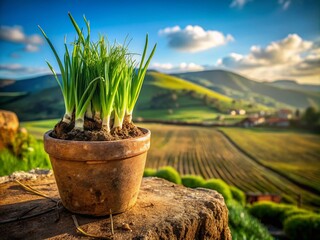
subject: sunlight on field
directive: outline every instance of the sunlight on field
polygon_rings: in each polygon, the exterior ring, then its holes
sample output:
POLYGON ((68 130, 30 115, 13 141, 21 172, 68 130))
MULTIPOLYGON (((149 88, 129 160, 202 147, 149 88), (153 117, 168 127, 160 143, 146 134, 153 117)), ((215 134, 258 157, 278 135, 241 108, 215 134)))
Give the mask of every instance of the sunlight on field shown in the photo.
POLYGON ((220 129, 227 134, 237 145, 264 165, 276 170, 293 180, 306 185, 312 188, 320 193, 320 136, 318 135, 303 132, 283 131, 285 130, 253 129, 224 128, 220 129))

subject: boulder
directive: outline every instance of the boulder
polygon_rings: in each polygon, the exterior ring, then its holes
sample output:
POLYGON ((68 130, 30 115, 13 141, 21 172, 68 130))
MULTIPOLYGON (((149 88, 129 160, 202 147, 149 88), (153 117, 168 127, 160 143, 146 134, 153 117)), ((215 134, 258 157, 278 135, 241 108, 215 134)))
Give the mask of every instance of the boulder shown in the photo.
MULTIPOLYGON (((114 234, 112 239, 153 239, 169 240, 174 239, 188 240, 201 239, 232 239, 228 225, 228 211, 222 196, 215 191, 206 189, 191 189, 157 178, 144 178, 136 205, 125 213, 113 215, 114 234)), ((0 194, 2 199, 0 203, 0 235, 2 239, 88 239, 76 230, 71 213, 63 208, 55 208, 55 203, 48 199, 30 193, 15 182, 8 182, 0 185, 0 194), (22 216, 23 218, 52 209, 44 214, 20 220, 14 219, 22 216), (12 222, 2 223, 10 218, 12 222)), ((98 218, 76 215, 77 220, 81 228, 87 233, 106 238, 111 237, 111 220, 109 216, 98 218)), ((60 199, 53 175, 46 177, 42 177, 35 180, 25 180, 22 182, 33 187, 54 199, 60 199)))
POLYGON ((15 137, 19 129, 19 121, 17 115, 13 112, 2 110, 0 110, 0 149, 11 146, 13 143, 15 139, 15 137))

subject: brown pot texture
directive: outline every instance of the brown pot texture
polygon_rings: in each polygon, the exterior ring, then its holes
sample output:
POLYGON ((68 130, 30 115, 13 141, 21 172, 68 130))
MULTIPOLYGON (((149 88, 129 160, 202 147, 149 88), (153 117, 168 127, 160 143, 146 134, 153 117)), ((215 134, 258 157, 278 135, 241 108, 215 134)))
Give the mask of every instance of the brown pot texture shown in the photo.
POLYGON ((49 154, 58 188, 62 203, 68 210, 75 213, 99 216, 107 215, 111 213, 120 213, 129 209, 135 205, 137 198, 143 175, 147 153, 150 146, 150 131, 146 129, 140 128, 146 135, 136 138, 113 141, 82 141, 62 140, 50 137, 51 130, 44 134, 44 146, 47 153, 49 154))

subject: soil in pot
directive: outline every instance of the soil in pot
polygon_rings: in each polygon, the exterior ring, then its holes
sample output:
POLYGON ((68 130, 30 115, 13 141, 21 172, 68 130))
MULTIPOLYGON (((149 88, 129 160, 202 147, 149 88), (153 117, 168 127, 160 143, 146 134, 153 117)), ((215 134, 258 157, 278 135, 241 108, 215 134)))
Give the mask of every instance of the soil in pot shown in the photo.
POLYGON ((51 136, 55 138, 64 140, 87 141, 109 141, 139 137, 145 134, 136 126, 131 122, 125 121, 121 129, 117 128, 113 129, 109 132, 103 131, 101 121, 97 121, 92 119, 85 118, 84 125, 84 130, 82 131, 74 128, 74 121, 71 121, 69 124, 61 121, 55 125, 51 136))

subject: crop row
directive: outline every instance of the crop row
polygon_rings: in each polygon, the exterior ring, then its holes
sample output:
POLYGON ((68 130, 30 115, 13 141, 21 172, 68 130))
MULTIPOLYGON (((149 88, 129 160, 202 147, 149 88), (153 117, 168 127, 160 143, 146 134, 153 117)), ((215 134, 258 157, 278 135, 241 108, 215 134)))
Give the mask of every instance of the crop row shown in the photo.
POLYGON ((181 175, 188 174, 202 175, 205 179, 214 178, 221 178, 229 184, 237 187, 247 192, 265 192, 281 194, 287 201, 295 203, 297 199, 298 194, 301 194, 304 204, 308 206, 316 206, 320 201, 320 196, 314 194, 305 190, 294 184, 287 179, 267 169, 240 152, 225 136, 216 130, 211 128, 179 126, 166 126, 154 124, 148 124, 147 127, 151 129, 152 133, 151 149, 149 149, 146 167, 151 168, 159 168, 163 166, 171 166, 177 169, 181 175))

